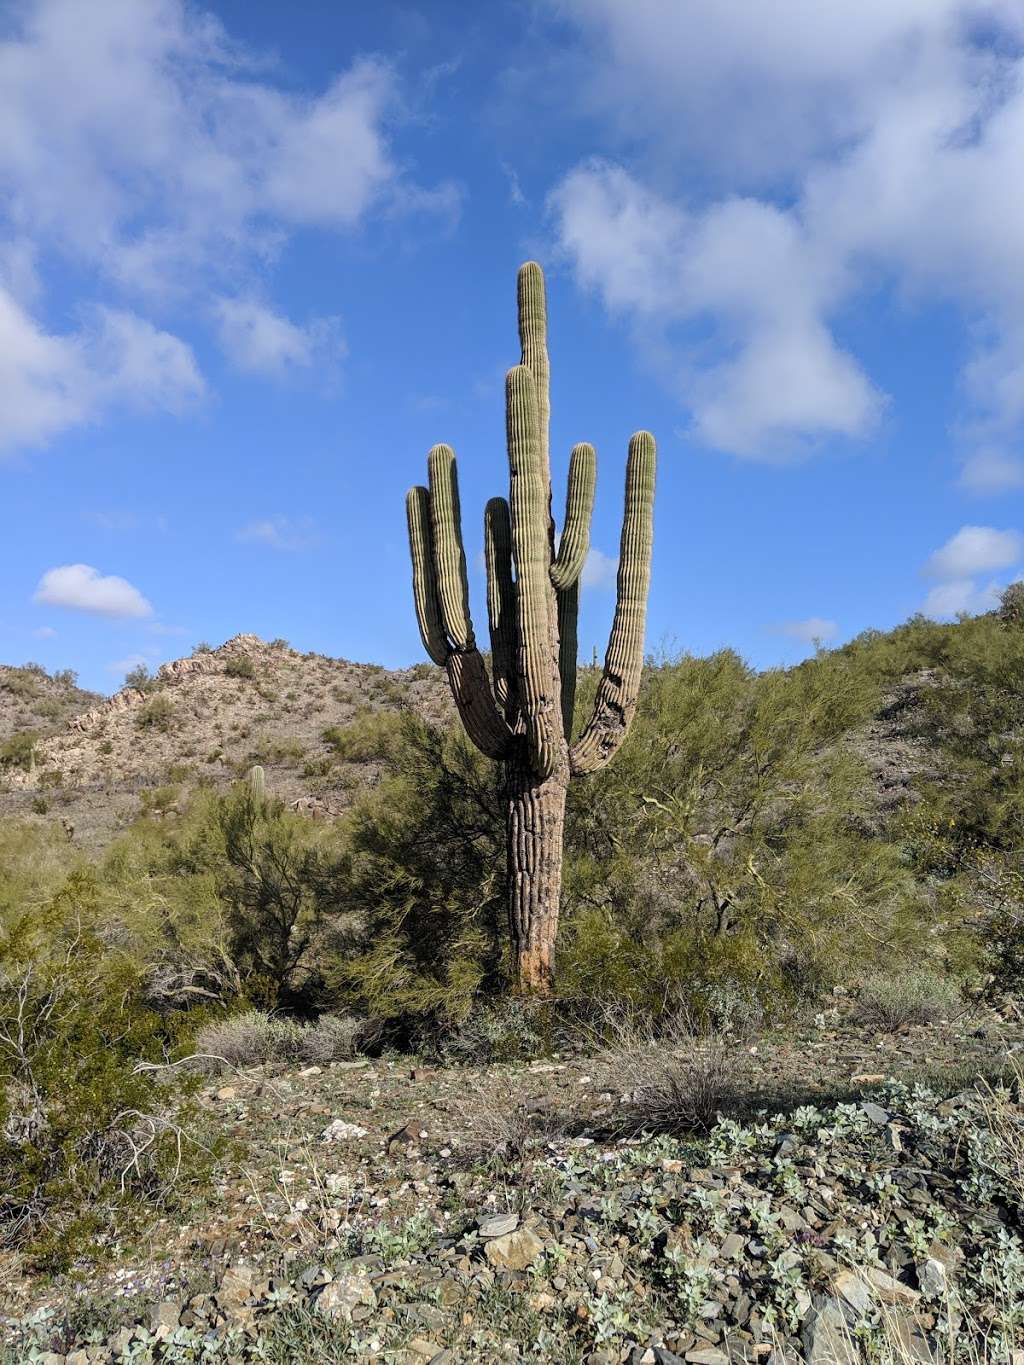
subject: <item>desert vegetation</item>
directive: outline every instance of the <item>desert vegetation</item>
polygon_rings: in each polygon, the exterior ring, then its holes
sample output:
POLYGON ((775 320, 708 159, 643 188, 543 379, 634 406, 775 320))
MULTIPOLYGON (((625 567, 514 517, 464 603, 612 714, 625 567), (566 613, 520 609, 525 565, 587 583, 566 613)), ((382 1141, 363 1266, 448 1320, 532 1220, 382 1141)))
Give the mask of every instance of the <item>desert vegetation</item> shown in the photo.
MULTIPOLYGON (((550 995, 524 992, 508 922, 505 870, 507 796, 499 766, 473 743, 456 717, 390 700, 350 703, 345 724, 309 720, 328 770, 347 773, 346 805, 331 815, 280 799, 278 769, 253 766, 219 782, 180 762, 104 847, 83 847, 61 821, 66 784, 0 822, 0 1246, 15 1282, 53 1303, 154 1228, 201 1226, 239 1181, 274 1230, 260 1255, 277 1256, 290 1238, 333 1277, 293 1285, 286 1303, 252 1290, 269 1341, 309 1342, 363 1359, 369 1328, 321 1314, 314 1303, 363 1256, 373 1274, 456 1275, 460 1295, 483 1265, 494 1277, 475 1310, 483 1336, 466 1358, 498 1358, 499 1325, 527 1270, 493 1262, 488 1236, 459 1245, 469 1270, 443 1265, 445 1209, 456 1225, 479 1196, 481 1217, 512 1214, 538 1303, 514 1331, 544 1331, 564 1358, 617 1360, 621 1343, 687 1342, 697 1323, 716 1329, 686 1349, 723 1352, 725 1337, 755 1336, 741 1296, 759 1305, 755 1331, 804 1344, 846 1333, 866 1358, 904 1360, 884 1333, 914 1332, 993 1361, 1020 1325, 1020 1113, 1012 1053, 1019 1047, 1024 916, 1021 863, 1024 637, 1011 593, 1001 611, 944 626, 918 618, 788 668, 757 673, 733 653, 648 658, 631 728, 613 762, 568 788, 557 975, 550 995), (692 1245, 673 1232, 694 1194, 661 1188, 650 1226, 622 1171, 635 1161, 744 1168, 748 1214, 686 1214, 692 1245), (610 1205, 596 1244, 634 1265, 634 1274, 589 1282, 557 1182, 568 1179, 610 1205), (325 1153, 341 1162, 331 1181, 398 1179, 386 1246, 371 1235, 370 1203, 339 1232, 338 1200, 325 1186, 325 1153), (700 1251, 717 1227, 743 1237, 731 1299, 716 1299, 700 1251), (822 1185, 876 1241, 845 1244, 842 1219, 807 1221, 822 1185), (796 1208, 808 1229, 776 1244, 761 1231, 776 1203, 796 1208), (868 1297, 841 1275, 873 1268, 903 1287, 868 1297), (982 1224, 943 1194, 970 1178, 982 1224), (931 1170, 936 1181, 907 1205, 906 1166, 931 1170), (958 1319, 928 1297, 940 1260, 958 1319), (549 1306, 581 1274, 570 1318, 549 1306), (799 1143, 783 1168, 770 1153, 787 1132, 799 1143), (888 1153, 866 1185, 849 1172, 888 1153), (323 1084, 312 1114, 296 1097, 323 1084), (304 1194, 277 1180, 295 1165, 304 1194)), ((165 733, 136 721, 165 693, 158 688, 104 731, 159 744, 165 733)), ((585 727, 603 683, 601 668, 579 669, 573 726, 585 727)), ((15 1355, 58 1340, 52 1317, 31 1328, 19 1309, 15 1355)), ((414 1337, 380 1326, 396 1361, 414 1337)), ((147 1326, 151 1358, 176 1359, 147 1326)), ((188 690, 172 700, 187 725, 188 690)))

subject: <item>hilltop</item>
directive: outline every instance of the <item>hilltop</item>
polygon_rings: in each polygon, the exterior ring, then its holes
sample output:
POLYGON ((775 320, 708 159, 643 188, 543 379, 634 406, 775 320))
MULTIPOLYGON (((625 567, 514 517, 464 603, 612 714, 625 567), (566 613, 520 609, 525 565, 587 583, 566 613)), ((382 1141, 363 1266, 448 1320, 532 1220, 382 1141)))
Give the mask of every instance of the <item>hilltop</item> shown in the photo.
POLYGON ((69 674, 51 677, 30 667, 0 669, 0 743, 31 733, 35 741, 31 766, 24 740, 18 741, 0 798, 0 815, 60 816, 84 847, 98 847, 147 807, 169 808, 196 785, 227 786, 254 764, 265 766, 268 788, 277 796, 314 814, 339 812, 375 776, 371 741, 353 761, 341 757, 326 735, 381 712, 408 710, 436 722, 451 713, 444 675, 429 664, 396 671, 293 650, 283 641, 268 643, 253 634, 238 634, 216 649, 201 646, 190 655, 167 663, 143 687, 127 686, 108 698, 76 688, 69 674))

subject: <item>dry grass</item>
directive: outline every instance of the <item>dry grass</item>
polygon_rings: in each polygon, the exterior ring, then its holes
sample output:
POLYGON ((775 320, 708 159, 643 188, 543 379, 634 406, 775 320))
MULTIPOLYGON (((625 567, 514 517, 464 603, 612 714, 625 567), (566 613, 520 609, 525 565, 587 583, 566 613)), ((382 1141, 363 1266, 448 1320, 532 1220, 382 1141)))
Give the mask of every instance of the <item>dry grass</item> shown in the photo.
POLYGON ((277 1061, 295 1060, 301 1056, 304 1031, 295 1021, 257 1011, 249 1011, 207 1025, 200 1029, 195 1039, 195 1052, 204 1063, 214 1069, 221 1067, 230 1069, 277 1061))
POLYGON ((350 1059, 357 1056, 365 1029, 365 1021, 348 1015, 323 1014, 315 1023, 302 1031, 300 1045, 302 1057, 310 1063, 321 1064, 350 1059))
POLYGON ((598 1059, 604 1087, 622 1096, 618 1122, 632 1132, 680 1132, 709 1130, 722 1112, 736 1107, 742 1096, 737 1053, 720 1036, 694 1029, 684 1017, 656 1034, 648 1023, 629 1021, 613 1025, 613 1040, 598 1059))
POLYGON ((857 1016, 862 1023, 888 1033, 894 1033, 913 1025, 931 1024, 943 1019, 954 1018, 964 1013, 965 1008, 959 987, 956 982, 931 971, 917 970, 890 977, 879 977, 865 984, 858 997, 857 1016))

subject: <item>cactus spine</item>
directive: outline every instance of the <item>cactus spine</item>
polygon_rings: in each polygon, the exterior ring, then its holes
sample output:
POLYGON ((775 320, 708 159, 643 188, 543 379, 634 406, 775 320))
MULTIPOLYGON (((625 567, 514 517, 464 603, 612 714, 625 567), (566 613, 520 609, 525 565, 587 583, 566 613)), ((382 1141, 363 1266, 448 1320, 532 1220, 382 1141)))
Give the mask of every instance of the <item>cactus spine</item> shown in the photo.
POLYGON ((259 765, 253 765, 246 774, 246 786, 249 797, 255 804, 262 804, 266 796, 266 788, 265 769, 259 765))
POLYGON ((521 361, 506 376, 506 425, 510 482, 508 498, 491 498, 485 510, 484 533, 491 678, 478 649, 471 620, 455 456, 449 445, 436 445, 428 454, 428 486, 411 488, 406 501, 416 615, 426 654, 445 669, 465 729, 481 751, 505 766, 508 908, 515 969, 521 988, 547 994, 552 988, 562 869, 565 801, 570 778, 603 768, 625 738, 639 695, 650 568, 656 451, 653 436, 641 430, 630 440, 614 620, 593 714, 574 744, 571 737, 576 685, 579 580, 587 556, 596 480, 596 453, 585 442, 572 449, 562 531, 556 546, 552 507, 549 442, 550 404, 545 287, 541 267, 530 261, 519 270, 517 294, 521 361))

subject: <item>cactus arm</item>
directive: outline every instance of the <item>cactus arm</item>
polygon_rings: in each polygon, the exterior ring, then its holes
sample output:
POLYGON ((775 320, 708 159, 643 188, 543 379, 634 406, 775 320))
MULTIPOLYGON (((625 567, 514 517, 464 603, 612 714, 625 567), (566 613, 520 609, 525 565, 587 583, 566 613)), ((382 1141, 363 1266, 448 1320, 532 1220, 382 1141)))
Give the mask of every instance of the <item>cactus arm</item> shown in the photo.
POLYGON ((487 756, 493 759, 507 758, 511 748, 512 732, 496 708, 483 659, 478 650, 474 648, 467 651, 453 651, 447 658, 446 669, 452 693, 466 732, 477 747, 487 756))
POLYGON ((573 773, 588 773, 605 766, 622 743, 636 709, 643 661, 644 634, 653 532, 653 505, 656 457, 654 436, 647 432, 638 432, 631 439, 627 466, 625 508, 620 545, 616 610, 593 715, 570 754, 573 773))
POLYGON ((566 495, 565 516, 557 555, 551 569, 551 581, 559 592, 578 581, 589 549, 590 527, 596 483, 596 454, 592 445, 582 442, 572 448, 566 495))
POLYGON ((496 497, 489 500, 485 509, 485 560, 487 580, 487 600, 494 692, 499 708, 512 724, 515 710, 514 656, 515 644, 515 587, 512 575, 512 544, 509 506, 506 498, 496 497))
POLYGON ((431 660, 442 667, 446 664, 448 653, 447 639, 441 617, 437 580, 434 565, 433 542, 430 519, 430 496, 426 487, 417 486, 409 490, 406 501, 409 540, 413 574, 413 588, 416 616, 424 648, 431 660))
POLYGON ((446 669, 455 703, 469 737, 485 755, 497 759, 507 755, 512 732, 495 706, 482 657, 476 647, 468 602, 468 583, 462 538, 455 458, 450 447, 441 445, 433 447, 428 458, 430 489, 413 488, 408 495, 407 504, 417 617, 427 654, 446 669))
POLYGON ((567 742, 571 740, 571 736, 575 705, 578 644, 577 631, 579 592, 578 580, 558 592, 559 658, 559 667, 561 682, 561 704, 564 736, 567 742))
POLYGON ((521 363, 529 367, 534 379, 538 418, 539 453, 541 474, 548 486, 549 514, 550 520, 550 469, 549 446, 550 411, 550 368, 547 344, 547 321, 545 283, 542 270, 536 262, 530 261, 521 266, 517 278, 517 298, 519 334, 522 351, 521 363))
POLYGON ((507 373, 506 402, 512 541, 519 601, 516 641, 516 669, 517 687, 533 770, 541 780, 554 772, 559 750, 556 668, 553 623, 554 595, 550 585, 550 545, 548 530, 550 486, 543 476, 533 375, 530 368, 520 364, 507 373))
POLYGON ((434 561, 441 619, 451 648, 458 651, 468 651, 476 647, 469 607, 466 561, 462 539, 460 507, 455 456, 450 446, 438 444, 428 454, 428 468, 434 561))

